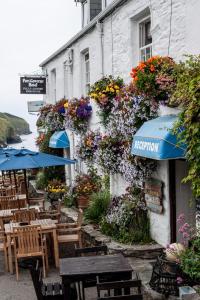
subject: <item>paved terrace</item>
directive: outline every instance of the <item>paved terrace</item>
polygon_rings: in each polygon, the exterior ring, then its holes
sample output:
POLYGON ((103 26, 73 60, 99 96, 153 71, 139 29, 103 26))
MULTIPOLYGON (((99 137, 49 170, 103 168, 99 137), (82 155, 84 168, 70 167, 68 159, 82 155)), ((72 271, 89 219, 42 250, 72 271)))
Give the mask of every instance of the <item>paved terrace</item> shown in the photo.
MULTIPOLYGON (((16 280, 16 276, 4 272, 4 259, 2 254, 0 254, 0 300, 37 300, 29 272, 30 271, 26 270, 20 269, 20 277, 18 283, 16 280)), ((152 266, 152 260, 145 260, 133 258, 128 258, 130 263, 135 271, 137 271, 142 280, 144 285, 148 282, 151 276, 152 266)), ((45 280, 47 282, 53 282, 61 280, 59 276, 59 271, 54 268, 50 268, 48 276, 45 280)), ((144 295, 144 300, 154 300, 152 299, 158 300, 165 299, 164 297, 156 293, 149 292, 147 287, 145 288, 144 295)), ((96 290, 95 288, 91 288, 86 290, 86 300, 93 300, 97 299, 96 290)), ((173 297, 169 299, 177 299, 173 297)))

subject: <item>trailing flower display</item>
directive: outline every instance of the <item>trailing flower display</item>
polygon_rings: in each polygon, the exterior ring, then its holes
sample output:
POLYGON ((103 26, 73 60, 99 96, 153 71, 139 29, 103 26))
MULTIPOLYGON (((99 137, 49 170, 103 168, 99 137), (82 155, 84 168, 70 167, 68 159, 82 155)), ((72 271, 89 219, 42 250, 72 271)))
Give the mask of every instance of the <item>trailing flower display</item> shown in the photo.
POLYGON ((127 193, 118 197, 114 197, 111 202, 109 208, 105 217, 101 223, 101 228, 102 232, 111 236, 116 240, 123 243, 145 243, 151 241, 150 234, 150 228, 149 221, 145 204, 143 197, 142 190, 134 186, 127 189, 127 193))
POLYGON ((89 132, 85 134, 83 138, 81 138, 76 149, 76 152, 79 158, 83 160, 87 163, 90 164, 91 162, 92 164, 95 159, 95 154, 98 148, 99 143, 102 138, 102 136, 100 133, 100 131, 89 131, 89 132))
POLYGON ((53 131, 60 130, 64 129, 64 124, 65 104, 67 101, 66 99, 62 99, 59 101, 54 105, 48 104, 41 108, 39 117, 37 121, 37 125, 38 127, 42 127, 53 132, 53 131))
POLYGON ((102 124, 105 125, 107 124, 107 119, 110 113, 113 106, 113 100, 120 92, 120 91, 124 84, 122 79, 119 77, 115 78, 111 76, 106 76, 108 77, 103 77, 103 78, 96 82, 90 87, 90 91, 89 96, 96 101, 100 109, 99 115, 101 119, 102 124))
POLYGON ((131 74, 132 79, 135 86, 138 92, 153 96, 158 101, 163 101, 168 103, 170 97, 172 93, 176 83, 174 71, 175 63, 173 59, 167 56, 165 57, 159 56, 155 56, 150 58, 144 62, 140 62, 138 66, 132 69, 131 74))
POLYGON ((121 157, 123 153, 123 148, 126 147, 127 142, 118 136, 119 137, 113 137, 105 134, 99 142, 97 150, 95 154, 95 161, 101 168, 104 172, 109 173, 119 173, 119 167, 121 159, 121 157))
POLYGON ((89 120, 91 116, 92 112, 92 108, 90 104, 89 98, 85 98, 83 97, 79 99, 75 98, 65 103, 65 111, 66 109, 65 118, 65 127, 69 129, 70 129, 78 134, 82 134, 86 132, 88 127, 89 120))

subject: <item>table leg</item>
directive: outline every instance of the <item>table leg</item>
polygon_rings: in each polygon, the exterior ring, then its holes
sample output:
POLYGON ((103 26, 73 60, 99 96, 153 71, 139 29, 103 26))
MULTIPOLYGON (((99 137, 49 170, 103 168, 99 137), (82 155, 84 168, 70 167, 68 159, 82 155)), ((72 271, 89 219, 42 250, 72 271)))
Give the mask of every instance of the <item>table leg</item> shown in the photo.
POLYGON ((11 274, 13 274, 13 270, 12 257, 11 241, 11 237, 8 233, 7 237, 8 251, 8 256, 9 270, 11 274))
POLYGON ((71 293, 70 291, 71 281, 67 279, 63 278, 62 279, 63 288, 64 298, 66 300, 71 300, 71 293))
POLYGON ((54 229, 53 232, 54 249, 55 264, 58 269, 59 267, 59 251, 58 247, 57 236, 56 229, 54 229))

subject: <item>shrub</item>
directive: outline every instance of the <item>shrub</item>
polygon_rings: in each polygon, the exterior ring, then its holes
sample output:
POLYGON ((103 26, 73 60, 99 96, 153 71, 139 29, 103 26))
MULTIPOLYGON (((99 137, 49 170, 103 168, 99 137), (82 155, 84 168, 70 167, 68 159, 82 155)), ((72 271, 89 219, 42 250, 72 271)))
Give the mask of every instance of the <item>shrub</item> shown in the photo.
POLYGON ((41 171, 37 173, 36 178, 36 188, 39 189, 45 189, 48 183, 47 179, 44 172, 42 171, 41 171))
POLYGON ((105 189, 91 195, 89 205, 84 214, 86 220, 91 221, 97 224, 101 221, 102 217, 105 216, 107 210, 110 202, 110 195, 109 190, 105 189))
POLYGON ((147 243, 151 242, 150 231, 150 224, 145 204, 142 197, 142 192, 139 188, 133 187, 127 191, 127 193, 119 197, 114 197, 107 212, 106 216, 102 219, 101 224, 101 231, 106 234, 112 237, 116 240, 120 242, 128 244, 139 243, 147 243))

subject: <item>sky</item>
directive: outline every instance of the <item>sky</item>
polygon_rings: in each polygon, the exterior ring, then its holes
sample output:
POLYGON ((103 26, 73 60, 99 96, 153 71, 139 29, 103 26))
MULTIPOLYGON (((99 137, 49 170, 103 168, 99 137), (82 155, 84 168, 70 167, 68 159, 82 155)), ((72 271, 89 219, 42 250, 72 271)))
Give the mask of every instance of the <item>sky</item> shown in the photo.
POLYGON ((7 112, 24 118, 32 124, 36 118, 27 113, 27 101, 42 100, 42 95, 20 95, 20 87, 19 82, 20 78, 19 74, 32 74, 40 72, 39 64, 64 44, 75 34, 81 29, 81 17, 80 4, 76 5, 74 0, 7 0, 1 1, 0 18, 0 112, 7 112))

